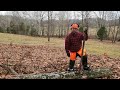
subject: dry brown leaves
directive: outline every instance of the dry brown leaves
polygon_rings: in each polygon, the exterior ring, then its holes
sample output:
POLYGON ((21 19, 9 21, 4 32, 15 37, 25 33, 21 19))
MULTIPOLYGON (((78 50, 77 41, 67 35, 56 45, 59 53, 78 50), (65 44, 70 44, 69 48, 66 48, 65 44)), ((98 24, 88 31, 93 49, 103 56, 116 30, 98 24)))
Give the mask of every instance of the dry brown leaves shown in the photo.
MULTIPOLYGON (((20 45, 0 44, 0 64, 6 64, 13 68, 17 73, 22 74, 38 73, 42 73, 53 72, 65 71, 68 66, 69 60, 67 56, 66 55, 64 48, 60 47, 47 46, 39 45, 38 46, 20 45)), ((93 55, 89 54, 88 57, 88 62, 92 69, 94 69, 102 67, 110 68, 113 72, 113 78, 120 78, 120 59, 117 59, 111 58, 106 54, 100 55, 102 56, 93 55)), ((1 78, 6 74, 10 75, 2 68, 0 68, 0 74, 1 78)), ((77 58, 76 65, 78 68, 79 64, 78 65, 80 58, 77 58)))
MULTIPOLYGON (((14 66, 10 66, 18 73, 22 73, 26 74, 31 73, 42 73, 47 72, 60 71, 64 71, 66 67, 67 69, 67 64, 68 64, 66 55, 64 51, 64 49, 55 47, 45 46, 39 45, 41 46, 34 46, 18 45, 13 45, 11 46, 8 44, 9 45, 5 44, 0 44, 0 64, 5 64, 12 65, 14 66)), ((1 71, 3 71, 2 67, 1 69, 0 67, 1 71)), ((3 72, 0 73, 3 74, 3 72)))

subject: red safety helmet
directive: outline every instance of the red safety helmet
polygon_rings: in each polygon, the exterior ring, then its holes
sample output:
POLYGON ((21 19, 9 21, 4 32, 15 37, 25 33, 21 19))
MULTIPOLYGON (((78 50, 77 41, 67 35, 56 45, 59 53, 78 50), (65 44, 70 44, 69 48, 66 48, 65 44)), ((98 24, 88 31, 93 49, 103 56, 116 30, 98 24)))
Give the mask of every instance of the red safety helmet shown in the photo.
POLYGON ((72 24, 71 27, 73 29, 78 29, 79 27, 79 25, 77 24, 72 24))

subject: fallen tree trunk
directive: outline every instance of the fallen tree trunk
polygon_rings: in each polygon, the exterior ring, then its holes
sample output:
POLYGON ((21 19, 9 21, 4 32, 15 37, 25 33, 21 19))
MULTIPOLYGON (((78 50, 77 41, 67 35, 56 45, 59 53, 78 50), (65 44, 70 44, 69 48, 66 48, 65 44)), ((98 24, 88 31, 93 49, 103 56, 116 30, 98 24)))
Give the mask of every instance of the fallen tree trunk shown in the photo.
POLYGON ((8 65, 1 64, 0 67, 4 68, 6 70, 10 73, 15 74, 13 75, 17 75, 19 74, 12 69, 13 68, 6 66, 8 65))
POLYGON ((110 77, 112 75, 112 71, 109 69, 97 69, 89 71, 84 71, 80 73, 76 72, 55 72, 51 73, 37 74, 36 75, 34 74, 18 75, 16 76, 18 77, 14 76, 13 79, 89 79, 94 78, 92 79, 103 77, 110 77))

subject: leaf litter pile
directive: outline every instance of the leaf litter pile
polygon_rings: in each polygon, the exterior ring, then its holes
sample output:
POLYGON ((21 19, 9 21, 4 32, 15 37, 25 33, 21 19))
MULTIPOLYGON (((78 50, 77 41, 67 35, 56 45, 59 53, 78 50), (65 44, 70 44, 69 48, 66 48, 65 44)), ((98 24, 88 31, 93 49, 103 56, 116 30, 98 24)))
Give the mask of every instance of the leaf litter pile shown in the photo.
MULTIPOLYGON (((19 74, 29 74, 33 73, 36 74, 41 73, 58 72, 62 72, 66 70, 67 67, 68 69, 69 59, 66 55, 65 51, 63 47, 58 47, 46 45, 24 45, 6 44, 0 44, 0 64, 6 65, 10 67, 14 70, 19 74)), ((97 69, 104 67, 102 68, 107 68, 111 69, 113 73, 112 75, 112 79, 116 79, 120 78, 120 59, 111 58, 106 54, 100 55, 102 56, 93 55, 89 54, 88 57, 88 64, 90 65, 91 69, 97 69)), ((4 68, 0 67, 0 78, 4 78, 6 79, 11 77, 12 75, 12 73, 10 73, 6 70, 4 68)), ((77 67, 79 66, 79 62, 80 58, 77 58, 75 65, 77 67)))

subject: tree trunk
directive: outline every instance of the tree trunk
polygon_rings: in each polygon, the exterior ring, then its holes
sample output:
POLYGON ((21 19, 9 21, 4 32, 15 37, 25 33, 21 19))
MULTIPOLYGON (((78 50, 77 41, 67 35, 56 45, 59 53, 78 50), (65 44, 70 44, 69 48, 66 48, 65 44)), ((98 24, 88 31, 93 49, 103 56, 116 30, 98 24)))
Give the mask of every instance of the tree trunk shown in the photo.
POLYGON ((114 44, 116 40, 118 35, 118 31, 120 30, 120 16, 119 19, 119 27, 118 25, 117 30, 115 34, 114 41, 113 40, 114 44))
POLYGON ((91 79, 102 78, 106 78, 104 77, 110 78, 112 74, 112 71, 109 69, 94 69, 96 70, 87 71, 79 72, 81 73, 75 72, 54 72, 50 73, 36 74, 38 75, 33 74, 21 75, 17 75, 17 77, 15 76, 11 79, 91 79))
POLYGON ((59 39, 61 34, 60 32, 61 30, 60 29, 60 25, 59 28, 59 39))
POLYGON ((68 22, 67 29, 67 36, 69 32, 69 24, 68 22))
POLYGON ((114 39, 113 43, 114 42, 115 43, 117 39, 118 31, 120 30, 118 26, 114 39))
POLYGON ((62 24, 61 31, 61 37, 63 37, 63 26, 62 24))
POLYGON ((115 26, 114 24, 114 28, 112 32, 112 43, 114 43, 115 33, 115 26))
POLYGON ((83 10, 82 13, 82 27, 84 27, 83 24, 84 26, 83 14, 83 10))
POLYGON ((101 37, 100 39, 101 43, 103 40, 101 37))
POLYGON ((55 27, 53 23, 51 27, 52 27, 52 37, 54 37, 54 35, 55 27))
POLYGON ((110 30, 111 32, 111 26, 109 24, 109 27, 107 35, 107 39, 109 40, 110 30))
POLYGON ((44 36, 44 26, 42 29, 42 36, 44 36))
POLYGON ((50 20, 49 19, 50 19, 49 15, 50 17, 49 13, 51 12, 48 11, 48 36, 47 34, 48 38, 48 41, 50 41, 50 35, 49 37, 50 31, 50 20))
POLYGON ((41 22, 42 34, 43 37, 44 35, 44 27, 43 22, 41 22))

